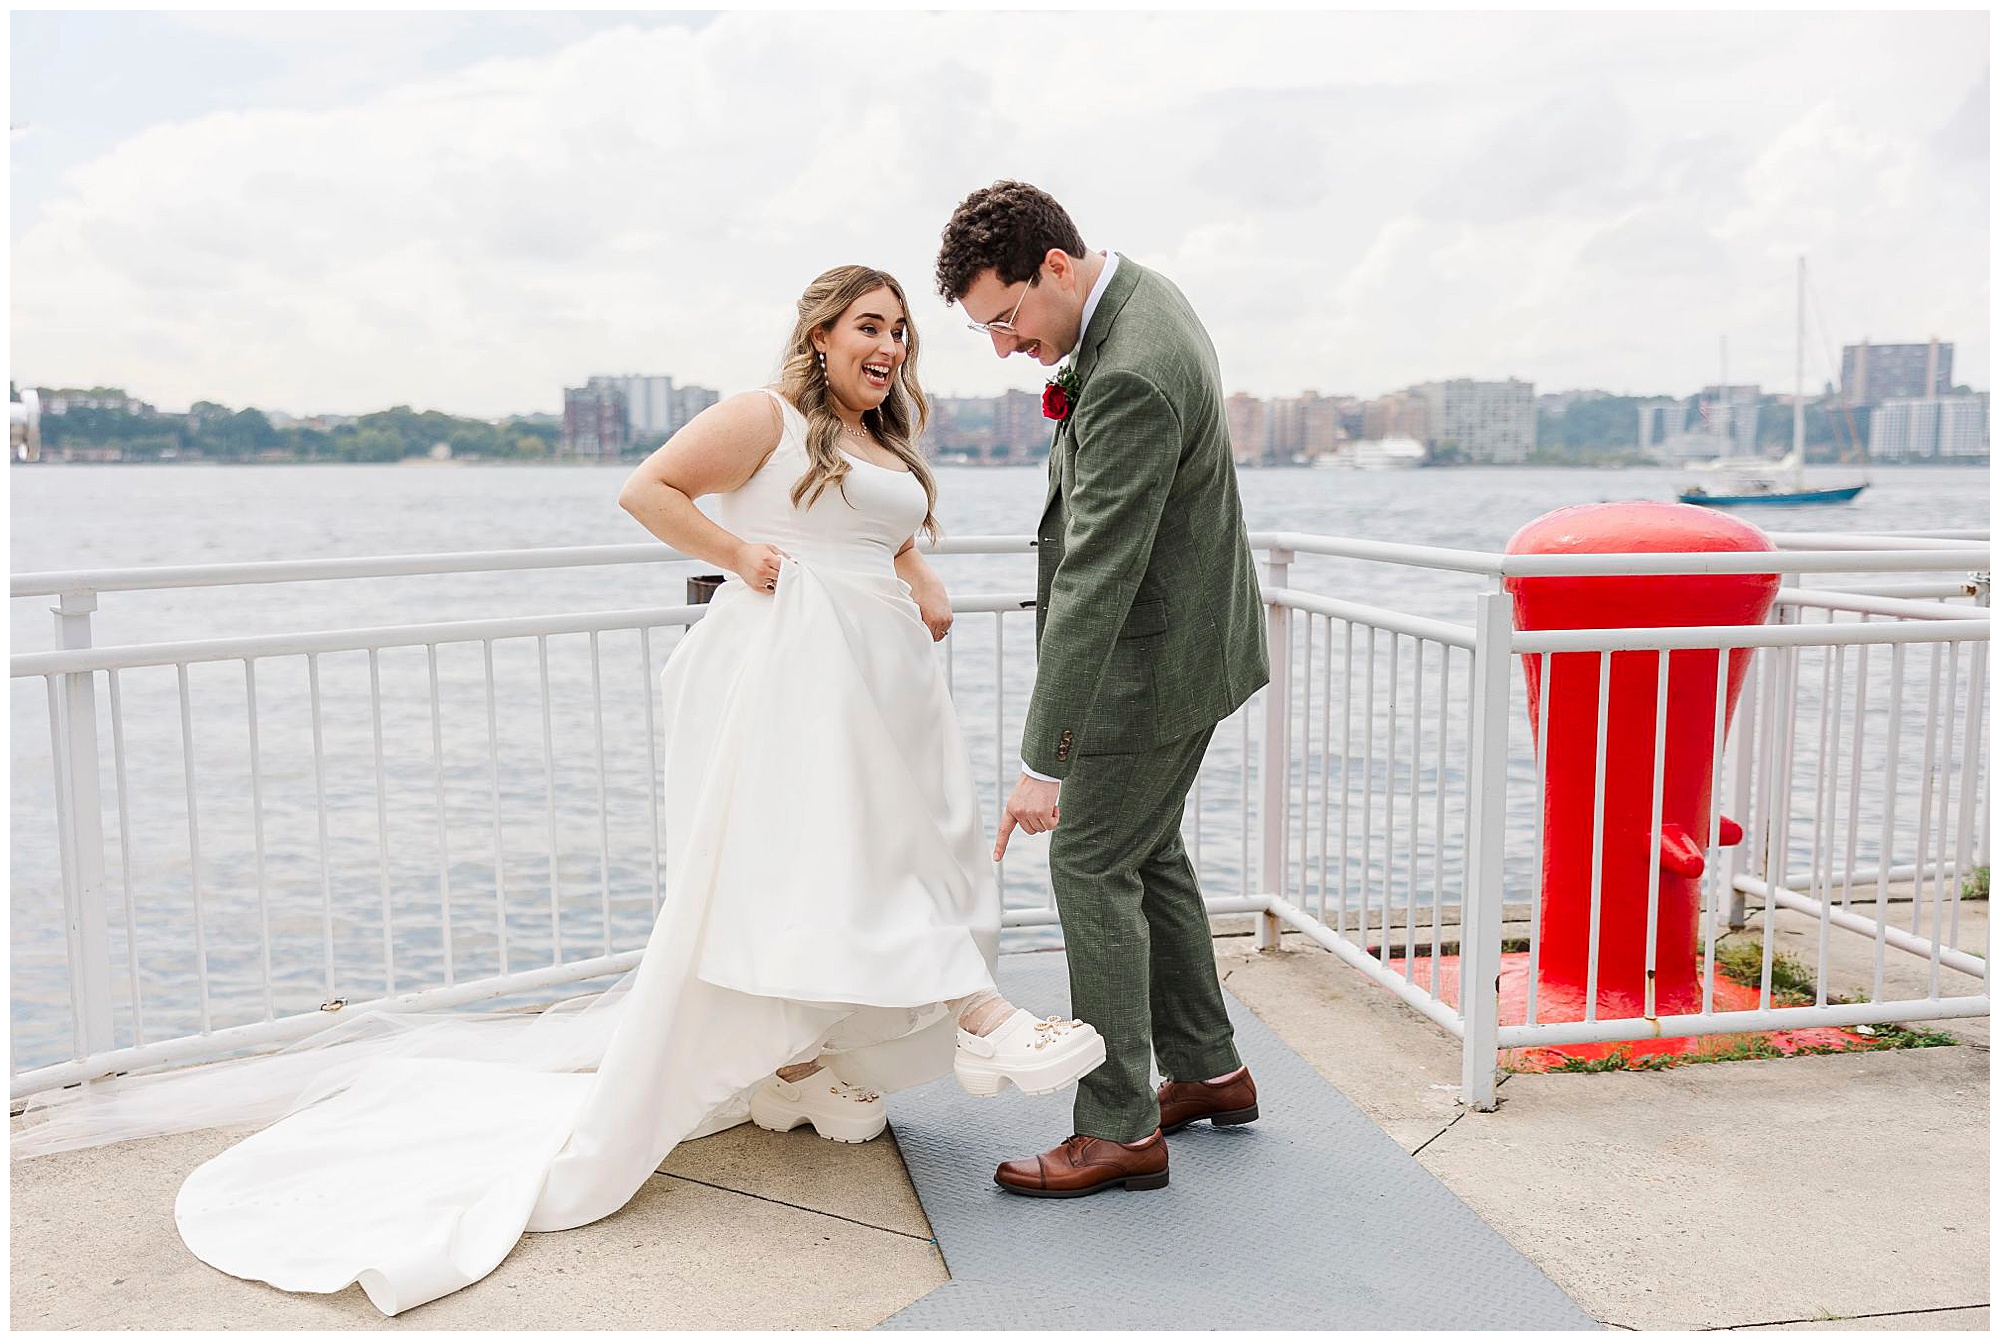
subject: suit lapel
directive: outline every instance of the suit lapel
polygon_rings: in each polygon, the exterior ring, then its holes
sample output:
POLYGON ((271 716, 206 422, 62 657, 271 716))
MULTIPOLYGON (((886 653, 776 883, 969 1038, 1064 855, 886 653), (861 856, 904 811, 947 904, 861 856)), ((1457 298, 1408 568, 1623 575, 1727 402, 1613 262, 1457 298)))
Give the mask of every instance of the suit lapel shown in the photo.
MULTIPOLYGON (((1079 350, 1075 357, 1079 402, 1087 393, 1088 379, 1096 364, 1100 347, 1138 285, 1142 268, 1121 254, 1118 266, 1105 290, 1086 330, 1082 333, 1079 350)), ((1058 422, 1050 453, 1050 475, 1042 519, 1043 523, 1060 496, 1061 466, 1071 435, 1071 417, 1058 422)))
MULTIPOLYGON (((1065 431, 1068 424, 1066 420, 1057 424, 1049 455, 1049 476, 1041 522, 1046 522, 1048 514, 1055 505, 1060 494, 1061 466, 1065 444, 1065 431)), ((1041 532, 1041 523, 1038 523, 1037 532, 1041 532)))

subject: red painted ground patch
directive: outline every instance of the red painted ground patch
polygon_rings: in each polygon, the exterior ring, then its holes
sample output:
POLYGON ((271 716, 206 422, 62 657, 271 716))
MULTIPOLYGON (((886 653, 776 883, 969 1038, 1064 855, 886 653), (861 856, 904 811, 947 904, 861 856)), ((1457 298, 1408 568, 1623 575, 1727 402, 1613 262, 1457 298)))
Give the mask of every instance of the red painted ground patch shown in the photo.
MULTIPOLYGON (((1519 1072, 1542 1072, 1562 1068, 1564 1062, 1597 1060, 1623 1053, 1630 1065, 1651 1058, 1676 1059, 1661 1064, 1717 1053, 1732 1054, 1762 1048, 1788 1056, 1807 1049, 1817 1052, 1867 1050, 1880 1046, 1875 1040, 1846 1028, 1820 1027, 1803 1029, 1509 1049, 1501 1051, 1502 1068, 1519 1072)), ((1455 1008, 1459 997, 1459 957, 1420 955, 1412 959, 1392 958, 1386 962, 1393 972, 1414 973, 1414 983, 1455 1008)), ((1500 1024, 1525 1024, 1530 981, 1530 955, 1518 952, 1501 955, 1500 990, 1500 1024)), ((1552 990, 1546 983, 1537 992, 1536 1022, 1566 1022, 1584 1019, 1582 993, 1552 990)), ((1758 1009, 1759 989, 1736 983, 1718 973, 1714 979, 1713 1010, 1718 1013, 1758 1009)), ((1638 1003, 1599 998, 1599 1019, 1633 1018, 1643 1012, 1638 1003)), ((1689 1013, 1700 1010, 1699 992, 1691 1000, 1658 1002, 1660 1013, 1689 1013)))

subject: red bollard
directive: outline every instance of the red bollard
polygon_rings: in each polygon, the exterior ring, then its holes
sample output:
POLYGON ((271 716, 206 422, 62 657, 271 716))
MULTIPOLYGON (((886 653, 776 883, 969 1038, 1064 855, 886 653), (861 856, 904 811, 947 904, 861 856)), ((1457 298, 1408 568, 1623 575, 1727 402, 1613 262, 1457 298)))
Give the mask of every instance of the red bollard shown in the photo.
MULTIPOLYGON (((1602 1019, 1699 1011, 1698 955, 1699 884, 1708 845, 1715 735, 1716 650, 1681 650, 1669 659, 1660 842, 1652 841, 1658 657, 1654 650, 1611 653, 1598 923, 1597 1014, 1602 1019), (1645 993, 1649 885, 1654 867, 1659 870, 1655 992, 1650 1012, 1645 993)), ((1589 985, 1600 653, 1552 653, 1543 804, 1543 848, 1537 1017, 1550 1021, 1583 1018, 1589 985)), ((1517 630, 1762 624, 1780 586, 1776 573, 1507 578, 1517 630)), ((1703 551, 1770 551, 1775 548, 1758 528, 1708 509, 1680 504, 1628 502, 1565 507, 1525 525, 1507 544, 1508 554, 1584 554, 1703 551)), ((1726 682, 1725 730, 1751 660, 1748 648, 1731 652, 1726 682)), ((1539 731, 1542 655, 1524 654, 1530 720, 1539 731)), ((1722 846, 1741 841, 1741 827, 1724 817, 1717 837, 1722 846)))

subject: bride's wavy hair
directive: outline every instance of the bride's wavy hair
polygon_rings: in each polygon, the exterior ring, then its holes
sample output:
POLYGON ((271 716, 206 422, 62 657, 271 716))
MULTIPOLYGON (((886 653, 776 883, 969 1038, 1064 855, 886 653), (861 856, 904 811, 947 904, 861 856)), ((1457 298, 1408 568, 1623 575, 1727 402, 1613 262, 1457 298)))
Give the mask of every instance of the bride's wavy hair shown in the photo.
POLYGON ((940 534, 934 513, 936 497, 935 477, 917 447, 930 410, 917 375, 919 339, 902 286, 890 274, 868 267, 849 265, 832 268, 815 278, 797 300, 797 321, 786 348, 780 379, 780 391, 807 419, 806 448, 810 464, 790 492, 794 506, 810 507, 830 487, 842 487, 853 463, 840 447, 841 423, 834 411, 831 390, 811 338, 815 331, 827 332, 859 297, 877 288, 887 288, 905 310, 906 356, 881 406, 864 412, 862 422, 907 466, 926 492, 926 513, 921 529, 933 541, 940 534))

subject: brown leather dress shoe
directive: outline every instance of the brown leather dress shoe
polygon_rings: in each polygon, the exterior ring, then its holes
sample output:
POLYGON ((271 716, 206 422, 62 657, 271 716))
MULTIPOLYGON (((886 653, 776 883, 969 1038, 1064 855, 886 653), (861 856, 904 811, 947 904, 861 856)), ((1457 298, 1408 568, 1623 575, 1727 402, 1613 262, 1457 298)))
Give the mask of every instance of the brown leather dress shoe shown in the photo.
POLYGON ((1153 1190, 1168 1186, 1168 1150, 1162 1134, 1157 1130, 1137 1143, 1120 1143, 1085 1135, 1072 1135, 1053 1151, 1025 1159, 1010 1160, 998 1166, 994 1181, 1005 1191, 1025 1196, 1053 1198, 1081 1197, 1118 1185, 1128 1190, 1153 1190))
POLYGON ((1164 1133, 1173 1133, 1198 1120, 1207 1119, 1216 1127, 1249 1123, 1259 1117, 1256 1088, 1247 1068, 1243 1067, 1215 1080, 1193 1081, 1165 1081, 1159 1086, 1160 1130, 1164 1133))

